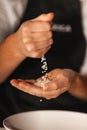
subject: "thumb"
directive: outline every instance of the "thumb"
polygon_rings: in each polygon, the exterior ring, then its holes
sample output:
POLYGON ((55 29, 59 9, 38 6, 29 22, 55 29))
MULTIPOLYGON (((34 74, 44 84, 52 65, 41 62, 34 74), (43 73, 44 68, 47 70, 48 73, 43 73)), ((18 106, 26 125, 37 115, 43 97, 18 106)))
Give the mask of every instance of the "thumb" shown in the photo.
POLYGON ((54 16, 54 13, 50 13, 46 14, 42 14, 34 19, 32 20, 35 21, 45 21, 49 22, 53 20, 54 16))

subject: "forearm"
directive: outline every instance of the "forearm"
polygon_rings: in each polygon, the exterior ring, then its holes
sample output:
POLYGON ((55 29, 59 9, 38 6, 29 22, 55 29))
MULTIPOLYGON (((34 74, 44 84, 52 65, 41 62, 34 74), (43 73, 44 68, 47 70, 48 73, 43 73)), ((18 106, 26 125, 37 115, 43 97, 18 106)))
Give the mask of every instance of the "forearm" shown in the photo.
POLYGON ((78 75, 75 82, 71 87, 69 90, 69 93, 78 98, 85 100, 87 100, 87 75, 83 75, 77 74, 78 75))
POLYGON ((1 43, 0 46, 0 83, 1 83, 14 71, 17 67, 24 59, 23 55, 19 55, 21 54, 17 51, 19 50, 15 48, 18 48, 16 47, 17 45, 15 42, 15 34, 13 34, 9 36, 4 42, 5 43, 1 43))

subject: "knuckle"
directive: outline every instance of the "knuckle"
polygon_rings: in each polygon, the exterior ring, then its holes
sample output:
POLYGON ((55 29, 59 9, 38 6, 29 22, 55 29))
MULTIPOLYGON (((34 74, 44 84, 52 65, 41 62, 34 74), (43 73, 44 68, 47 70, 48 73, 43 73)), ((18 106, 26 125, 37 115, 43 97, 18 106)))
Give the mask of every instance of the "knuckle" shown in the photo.
POLYGON ((24 22, 21 26, 22 32, 25 32, 26 26, 26 24, 24 22))
POLYGON ((52 31, 49 32, 49 37, 51 38, 53 35, 52 31))
POLYGON ((47 29, 50 30, 51 30, 51 26, 49 22, 47 22, 47 29))
POLYGON ((22 27, 21 30, 21 34, 22 40, 25 44, 26 34, 26 27, 22 27))
POLYGON ((28 31, 29 29, 30 31, 29 23, 28 22, 24 22, 21 26, 22 34, 24 35, 25 34, 26 35, 28 31))
POLYGON ((30 43, 26 44, 26 47, 28 51, 33 51, 34 49, 34 45, 32 44, 28 44, 30 43))
POLYGON ((24 44, 27 43, 28 39, 26 37, 22 37, 22 40, 24 44))
POLYGON ((50 45, 54 44, 53 43, 53 39, 51 37, 50 41, 50 45))
POLYGON ((41 53, 35 52, 32 54, 32 57, 36 58, 40 58, 41 57, 40 54, 41 53))

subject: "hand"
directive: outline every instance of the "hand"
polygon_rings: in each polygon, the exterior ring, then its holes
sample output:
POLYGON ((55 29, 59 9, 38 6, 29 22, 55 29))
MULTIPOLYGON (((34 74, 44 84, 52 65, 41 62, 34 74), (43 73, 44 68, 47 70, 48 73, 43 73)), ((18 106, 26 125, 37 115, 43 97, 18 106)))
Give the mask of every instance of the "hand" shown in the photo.
POLYGON ((52 28, 51 22, 54 16, 54 14, 53 13, 49 13, 47 14, 43 14, 34 19, 27 21, 22 24, 19 29, 15 34, 15 43, 17 52, 24 56, 26 59, 26 57, 39 58, 43 56, 50 48, 53 42, 52 35, 51 26, 52 28))
POLYGON ((41 80, 42 78, 42 77, 36 80, 24 80, 20 79, 16 80, 16 79, 11 80, 11 84, 17 88, 23 91, 36 96, 41 97, 48 99, 56 98, 57 97, 63 93, 67 91, 71 91, 71 89, 75 83, 77 75, 77 73, 69 69, 57 69, 53 70, 46 75, 46 77, 51 81, 42 85, 44 86, 40 87, 34 85, 34 84, 37 80, 41 80))

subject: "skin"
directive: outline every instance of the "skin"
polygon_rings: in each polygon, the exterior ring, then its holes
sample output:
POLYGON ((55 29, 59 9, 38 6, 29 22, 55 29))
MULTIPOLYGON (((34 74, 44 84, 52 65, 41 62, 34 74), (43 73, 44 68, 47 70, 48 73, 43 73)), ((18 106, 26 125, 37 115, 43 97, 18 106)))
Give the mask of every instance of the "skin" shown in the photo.
POLYGON ((46 77, 51 81, 47 83, 46 83, 41 87, 35 86, 34 84, 37 80, 41 80, 42 77, 41 77, 38 79, 34 80, 30 80, 16 79, 11 80, 11 84, 18 89, 30 94, 40 97, 42 97, 48 99, 52 99, 57 97, 63 93, 67 91, 68 92, 72 95, 83 100, 86 100, 87 102, 87 78, 85 76, 81 76, 79 73, 72 71, 74 70, 66 69, 55 69, 50 72, 46 74, 46 77))
POLYGON ((34 19, 30 20, 27 21, 23 23, 17 31, 18 32, 16 32, 5 39, 3 43, 0 43, 0 76, 0 84, 4 82, 11 73, 24 61, 27 57, 38 58, 42 57, 50 48, 53 42, 52 37, 51 24, 52 18, 53 20, 54 15, 53 13, 49 13, 47 14, 43 14, 34 19))
MULTIPOLYGON (((4 42, 0 44, 0 84, 4 82, 11 73, 24 61, 27 57, 38 58, 42 57, 50 48, 52 44, 52 39, 51 22, 54 16, 53 12, 48 14, 43 14, 36 18, 32 20, 27 21, 22 24, 18 30, 18 31, 8 37, 4 42)), ((43 78, 41 76, 40 78, 35 80, 31 80, 15 79, 11 80, 11 84, 18 89, 25 92, 39 97, 43 97, 47 99, 50 99, 58 97, 58 96, 67 91, 68 92, 72 95, 76 97, 80 98, 84 100, 87 100, 87 76, 84 76, 69 69, 55 69, 47 74, 46 76, 50 81, 50 82, 45 84, 41 87, 39 87, 33 84, 37 81, 43 78)))

